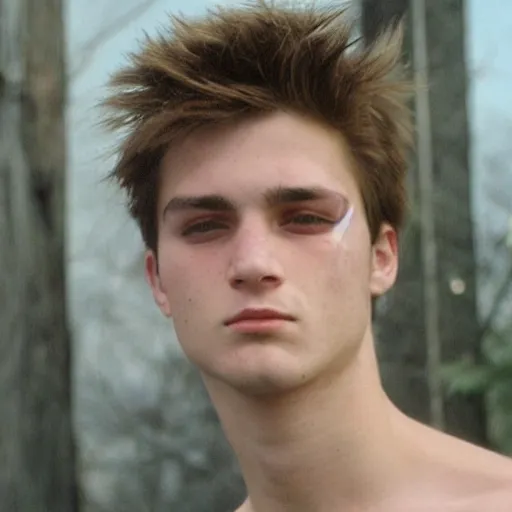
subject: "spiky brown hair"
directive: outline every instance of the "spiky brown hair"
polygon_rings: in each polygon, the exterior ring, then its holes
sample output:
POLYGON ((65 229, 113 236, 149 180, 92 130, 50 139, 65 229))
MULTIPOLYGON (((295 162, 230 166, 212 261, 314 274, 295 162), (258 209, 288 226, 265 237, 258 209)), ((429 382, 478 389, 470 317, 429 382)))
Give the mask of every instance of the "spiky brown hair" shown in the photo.
POLYGON ((110 130, 127 129, 129 133, 120 146, 120 157, 111 175, 128 194, 130 213, 138 222, 145 245, 157 251, 157 223, 156 210, 159 164, 164 153, 178 139, 198 127, 282 109, 296 112, 335 128, 347 143, 357 164, 357 177, 364 203, 373 240, 382 222, 387 221, 399 230, 402 223, 406 199, 405 184, 407 153, 412 137, 412 125, 407 100, 410 89, 400 70, 401 29, 387 31, 373 45, 363 45, 354 35, 355 21, 345 8, 318 9, 313 6, 305 7, 280 6, 263 0, 236 8, 216 8, 203 18, 194 20, 172 17, 169 30, 152 39, 148 37, 139 52, 132 54, 129 65, 114 75, 110 83, 113 91, 103 104, 110 112, 105 121, 110 130))

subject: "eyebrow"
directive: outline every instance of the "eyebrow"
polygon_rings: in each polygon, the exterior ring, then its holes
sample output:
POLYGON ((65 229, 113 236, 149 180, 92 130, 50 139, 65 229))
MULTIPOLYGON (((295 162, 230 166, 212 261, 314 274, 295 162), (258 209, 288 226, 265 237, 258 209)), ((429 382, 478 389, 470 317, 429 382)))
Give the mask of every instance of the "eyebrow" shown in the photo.
MULTIPOLYGON (((291 203, 325 199, 331 198, 337 196, 343 199, 343 195, 327 188, 315 186, 311 187, 280 187, 267 190, 264 194, 265 201, 270 207, 291 203)), ((171 212, 176 212, 190 210, 203 210, 227 212, 232 212, 236 210, 236 203, 223 196, 215 194, 210 195, 192 196, 175 196, 168 202, 163 211, 163 216, 171 212)))
POLYGON ((175 212, 198 209, 200 210, 221 211, 234 211, 236 208, 234 203, 223 196, 217 195, 205 195, 201 196, 177 196, 172 198, 165 207, 163 212, 163 216, 171 212, 175 212))
POLYGON ((272 206, 289 203, 308 201, 330 198, 334 196, 344 197, 342 195, 335 191, 322 187, 314 186, 312 187, 279 187, 270 190, 265 193, 265 198, 268 204, 272 206))

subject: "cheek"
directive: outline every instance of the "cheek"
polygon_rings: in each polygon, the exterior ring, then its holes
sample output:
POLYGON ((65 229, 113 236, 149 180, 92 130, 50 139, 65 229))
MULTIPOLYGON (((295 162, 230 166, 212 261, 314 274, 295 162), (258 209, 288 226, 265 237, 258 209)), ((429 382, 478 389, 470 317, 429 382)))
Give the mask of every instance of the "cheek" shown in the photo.
POLYGON ((175 324, 183 316, 183 312, 187 310, 187 306, 193 301, 194 295, 193 290, 195 286, 194 281, 194 275, 190 271, 186 263, 186 259, 181 255, 179 250, 175 250, 171 247, 164 246, 159 248, 159 270, 161 282, 171 310, 175 324))
POLYGON ((343 306, 345 310, 360 303, 369 293, 369 277, 370 267, 366 257, 365 248, 353 243, 346 241, 339 243, 329 239, 322 248, 321 252, 316 255, 316 263, 318 271, 314 273, 319 283, 325 291, 326 307, 339 307, 343 306))
POLYGON ((317 319, 320 335, 324 337, 327 353, 333 351, 341 354, 344 361, 358 348, 368 326, 370 306, 369 283, 369 266, 358 247, 344 247, 332 252, 324 260, 323 267, 317 276, 316 293, 320 300, 317 319))
POLYGON ((162 266, 161 270, 162 278, 165 283, 166 289, 166 295, 168 300, 175 332, 184 353, 189 357, 193 357, 195 344, 192 342, 199 336, 198 329, 202 324, 197 321, 201 313, 201 308, 197 298, 201 297, 201 292, 198 288, 197 273, 190 272, 187 265, 181 264, 168 260, 166 264, 162 266))
POLYGON ((198 258, 197 254, 193 255, 188 251, 181 251, 173 247, 162 253, 160 270, 166 293, 173 315, 176 324, 193 321, 194 316, 204 315, 204 306, 212 303, 212 295, 219 289, 214 281, 219 274, 216 270, 215 257, 198 258))

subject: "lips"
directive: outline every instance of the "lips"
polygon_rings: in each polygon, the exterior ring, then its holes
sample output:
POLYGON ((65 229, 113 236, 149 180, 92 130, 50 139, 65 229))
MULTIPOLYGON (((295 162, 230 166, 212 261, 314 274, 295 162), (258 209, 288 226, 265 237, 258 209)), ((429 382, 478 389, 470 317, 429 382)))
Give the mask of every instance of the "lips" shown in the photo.
POLYGON ((253 321, 278 320, 295 321, 294 317, 285 313, 273 309, 265 308, 247 308, 227 320, 223 323, 227 326, 242 322, 253 321))

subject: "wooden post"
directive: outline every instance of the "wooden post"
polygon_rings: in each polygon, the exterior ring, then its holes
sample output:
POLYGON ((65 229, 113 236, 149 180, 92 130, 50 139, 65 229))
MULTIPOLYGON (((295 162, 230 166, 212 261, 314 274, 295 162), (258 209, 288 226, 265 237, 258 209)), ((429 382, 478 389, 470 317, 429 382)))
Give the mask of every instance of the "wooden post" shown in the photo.
POLYGON ((401 409, 424 422, 479 444, 486 444, 485 414, 482 399, 447 398, 440 376, 440 369, 444 363, 463 356, 478 358, 480 353, 480 330, 477 317, 476 294, 476 275, 470 195, 471 185, 466 103, 464 0, 362 0, 363 14, 363 33, 370 42, 385 25, 403 17, 406 31, 404 53, 414 78, 419 85, 414 102, 417 131, 415 158, 411 163, 409 186, 412 210, 401 244, 401 265, 398 282, 394 289, 377 303, 376 322, 379 355, 384 385, 393 400, 401 409))
POLYGON ((64 116, 65 101, 63 16, 61 0, 0 0, 0 412, 0 508, 5 511, 28 512, 75 512, 77 508, 77 491, 72 421, 70 341, 66 310, 65 247, 65 168, 66 164, 64 116))

